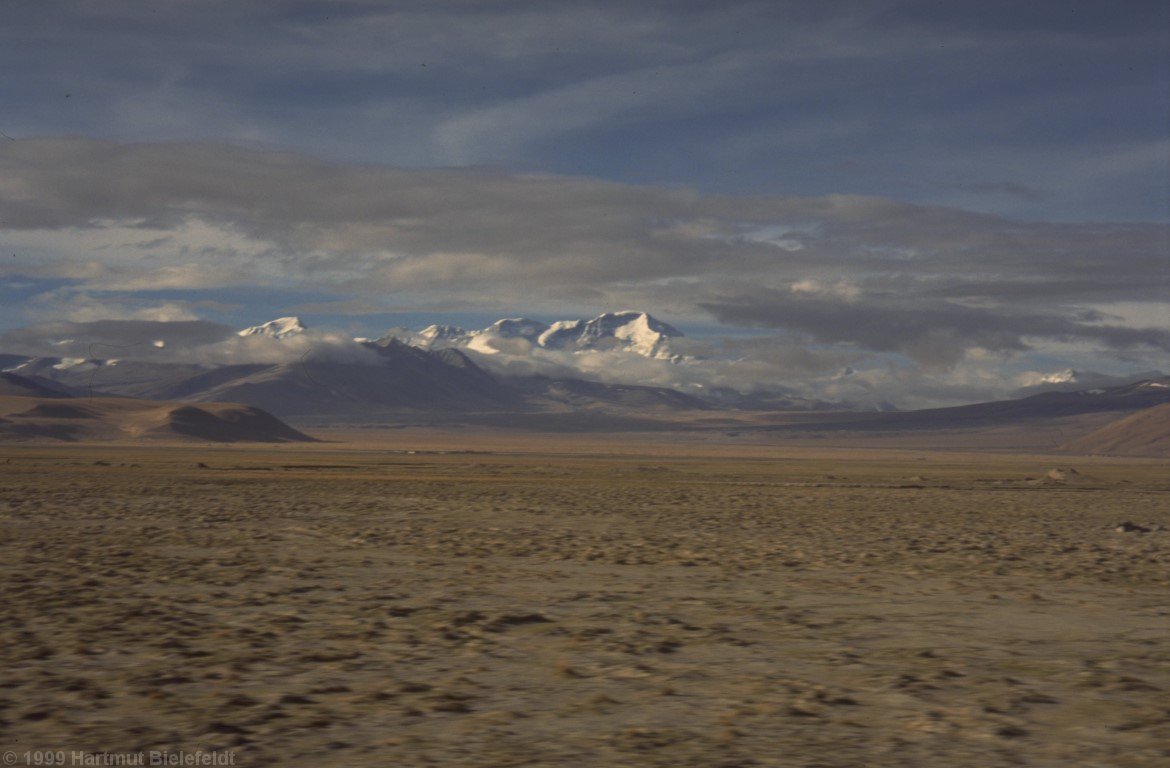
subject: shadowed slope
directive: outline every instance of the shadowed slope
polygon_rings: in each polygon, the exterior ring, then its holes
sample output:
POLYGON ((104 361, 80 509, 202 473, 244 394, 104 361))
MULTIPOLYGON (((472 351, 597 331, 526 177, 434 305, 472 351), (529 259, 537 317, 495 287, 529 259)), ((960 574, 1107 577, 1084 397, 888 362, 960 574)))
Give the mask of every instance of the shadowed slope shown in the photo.
POLYGON ((218 442, 283 442, 312 441, 309 437, 285 424, 270 414, 256 407, 236 404, 205 404, 200 406, 187 405, 176 407, 168 406, 150 411, 141 422, 144 436, 166 436, 177 435, 218 442))
POLYGON ((70 395, 34 379, 9 372, 0 372, 0 396, 16 396, 50 398, 66 398, 70 395))

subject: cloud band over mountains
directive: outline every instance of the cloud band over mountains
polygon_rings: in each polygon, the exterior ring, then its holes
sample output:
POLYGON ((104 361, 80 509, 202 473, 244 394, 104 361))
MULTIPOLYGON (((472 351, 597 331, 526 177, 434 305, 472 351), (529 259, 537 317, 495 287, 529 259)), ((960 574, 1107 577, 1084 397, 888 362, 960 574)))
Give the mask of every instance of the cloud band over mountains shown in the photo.
POLYGON ((279 285, 317 295, 322 307, 378 313, 418 305, 520 307, 533 313, 571 306, 584 316, 599 308, 651 307, 661 316, 785 331, 879 352, 897 351, 930 362, 954 362, 972 347, 1004 353, 1026 349, 1028 338, 1086 342, 1108 350, 1170 349, 1170 330, 1164 326, 1138 327, 1107 315, 1112 303, 1164 302, 1170 291, 1165 253, 1168 227, 1152 223, 1038 223, 869 197, 739 197, 701 194, 687 188, 638 186, 586 178, 518 174, 487 168, 421 170, 329 162, 296 154, 208 143, 124 143, 78 138, 47 138, 0 144, 0 210, 11 254, 0 268, 5 276, 62 281, 51 301, 122 299, 151 292, 279 285))

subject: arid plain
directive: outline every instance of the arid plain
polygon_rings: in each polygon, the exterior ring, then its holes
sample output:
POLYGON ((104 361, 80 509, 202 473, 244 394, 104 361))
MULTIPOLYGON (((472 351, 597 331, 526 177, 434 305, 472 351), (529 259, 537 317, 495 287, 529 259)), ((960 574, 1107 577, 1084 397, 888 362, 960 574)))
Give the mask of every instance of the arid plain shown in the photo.
POLYGON ((1163 766, 1170 762, 1170 476, 1165 460, 729 443, 676 436, 558 437, 405 430, 327 443, 252 447, 181 444, 3 445, 0 449, 0 577, 4 598, 0 616, 0 731, 4 749, 128 753, 143 750, 231 750, 237 765, 346 766, 1163 766))

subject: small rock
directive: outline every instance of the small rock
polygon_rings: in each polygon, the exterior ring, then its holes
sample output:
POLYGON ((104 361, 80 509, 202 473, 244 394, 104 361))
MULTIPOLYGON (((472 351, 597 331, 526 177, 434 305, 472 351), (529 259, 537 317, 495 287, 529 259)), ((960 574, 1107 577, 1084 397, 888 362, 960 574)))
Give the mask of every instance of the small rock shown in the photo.
POLYGON ((1047 471, 1043 477, 1043 482, 1050 483, 1064 484, 1065 483, 1076 482, 1080 473, 1076 470, 1071 468, 1054 468, 1047 471))
POLYGON ((1018 726, 1012 725, 1006 725, 998 728, 995 734, 1003 738, 1020 738, 1028 735, 1028 731, 1018 726))

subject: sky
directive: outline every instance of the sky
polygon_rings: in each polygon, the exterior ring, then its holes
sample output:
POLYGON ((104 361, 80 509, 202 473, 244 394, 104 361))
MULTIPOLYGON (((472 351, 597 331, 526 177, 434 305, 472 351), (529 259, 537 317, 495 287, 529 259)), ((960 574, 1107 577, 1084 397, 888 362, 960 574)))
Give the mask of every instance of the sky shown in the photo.
POLYGON ((452 322, 476 328, 502 316, 527 315, 548 321, 632 308, 649 312, 708 344, 707 355, 739 363, 720 381, 749 390, 768 385, 911 405, 971 401, 1004 393, 1068 367, 1119 375, 1170 367, 1170 16, 1165 2, 1044 1, 688 2, 394 2, 5 0, 0 18, 0 331, 44 338, 114 320, 146 339, 150 323, 205 322, 241 327, 291 313, 328 332, 375 337, 389 326, 452 322))

